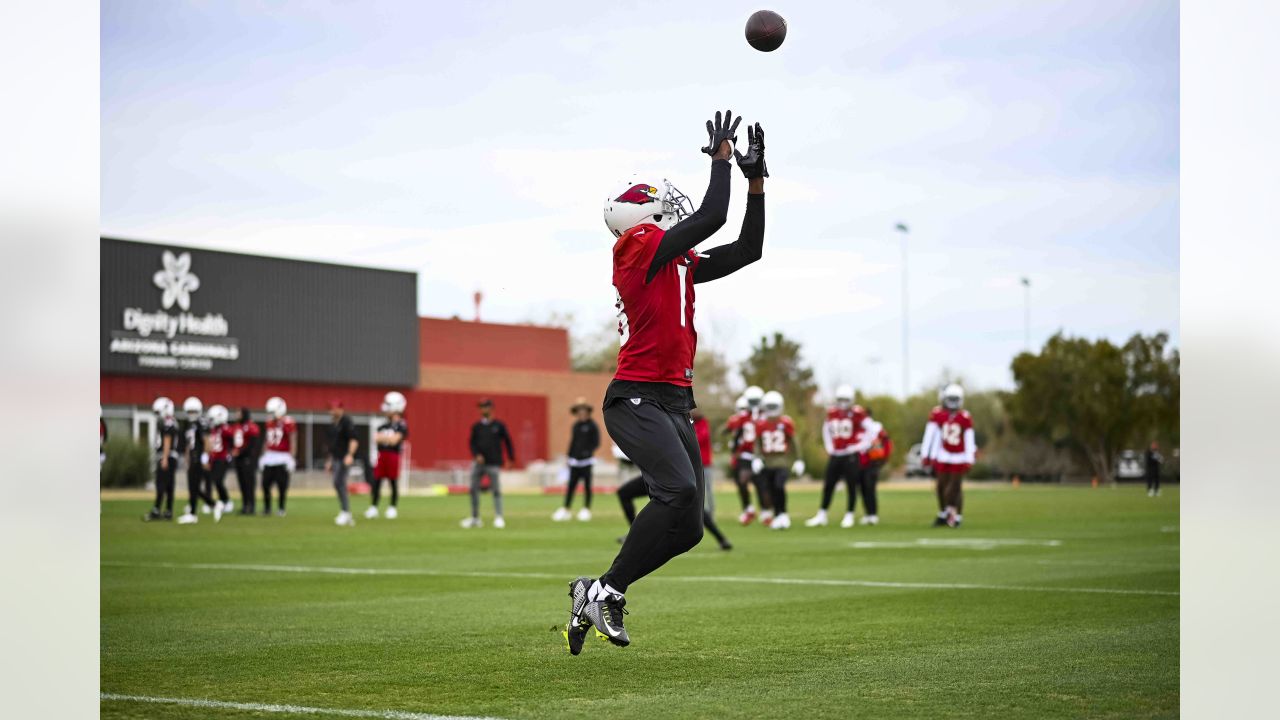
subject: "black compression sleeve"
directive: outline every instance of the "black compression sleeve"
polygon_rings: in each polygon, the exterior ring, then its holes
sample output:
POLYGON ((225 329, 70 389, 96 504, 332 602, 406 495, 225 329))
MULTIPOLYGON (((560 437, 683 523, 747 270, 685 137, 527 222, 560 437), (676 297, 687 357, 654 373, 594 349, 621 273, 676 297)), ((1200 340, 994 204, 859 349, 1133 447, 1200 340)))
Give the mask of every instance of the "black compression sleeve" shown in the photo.
POLYGON ((651 281, 659 268, 693 248, 699 243, 707 239, 723 226, 726 221, 730 194, 730 177, 731 163, 727 160, 713 160, 711 169, 709 185, 701 205, 694 213, 666 231, 652 260, 645 281, 651 281))
POLYGON ((748 194, 748 201, 739 238, 734 243, 718 246, 704 252, 694 274, 694 283, 704 283, 726 276, 760 259, 762 254, 765 220, 764 194, 748 194))

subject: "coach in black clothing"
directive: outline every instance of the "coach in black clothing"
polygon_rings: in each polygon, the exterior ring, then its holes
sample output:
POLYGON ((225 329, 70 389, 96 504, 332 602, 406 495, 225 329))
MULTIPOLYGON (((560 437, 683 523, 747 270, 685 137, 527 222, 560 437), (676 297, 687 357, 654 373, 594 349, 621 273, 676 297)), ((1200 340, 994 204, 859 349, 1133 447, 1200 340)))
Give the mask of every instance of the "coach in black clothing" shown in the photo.
POLYGON ((504 423, 492 417, 493 402, 486 398, 479 403, 481 418, 472 426, 469 445, 474 461, 471 476, 471 517, 463 523, 464 527, 479 527, 479 499, 482 477, 489 475, 494 498, 495 518, 495 527, 504 527, 499 477, 503 462, 503 447, 509 460, 514 463, 514 451, 509 433, 504 423))
POLYGON ((341 507, 341 511, 335 522, 340 525, 349 525, 354 524, 351 519, 347 483, 347 477, 350 467, 355 460, 359 444, 357 435, 350 417, 345 414, 344 404, 336 399, 330 403, 331 424, 328 431, 330 446, 330 457, 326 460, 325 469, 333 471, 333 482, 341 507))
POLYGON ((1148 496, 1158 496, 1160 492, 1160 470, 1163 462, 1163 458, 1159 451, 1159 443, 1153 440, 1145 454, 1145 476, 1147 483, 1148 496))

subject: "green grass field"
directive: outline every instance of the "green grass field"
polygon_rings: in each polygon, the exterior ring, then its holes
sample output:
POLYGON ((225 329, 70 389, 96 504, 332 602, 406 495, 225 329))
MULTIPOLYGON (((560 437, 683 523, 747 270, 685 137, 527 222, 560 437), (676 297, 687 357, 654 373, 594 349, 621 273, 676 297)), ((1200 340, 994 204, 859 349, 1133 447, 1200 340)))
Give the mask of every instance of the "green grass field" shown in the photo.
MULTIPOLYGON (((725 554, 709 539, 628 591, 630 648, 617 648, 591 638, 581 657, 570 657, 557 630, 568 614, 567 582, 577 574, 597 575, 607 569, 625 527, 613 497, 597 497, 595 521, 555 524, 548 519, 558 500, 541 496, 508 496, 507 529, 462 530, 466 498, 406 498, 398 520, 360 520, 356 528, 335 528, 333 499, 295 498, 286 519, 229 517, 217 526, 205 515, 197 526, 140 522, 149 501, 104 501, 101 542, 101 708, 103 717, 206 718, 286 717, 322 707, 350 717, 409 718, 448 715, 512 718, 945 717, 1175 717, 1179 711, 1178 490, 1150 500, 1141 489, 1025 488, 967 489, 965 528, 931 530, 932 494, 922 491, 883 491, 880 527, 769 530, 732 524, 735 499, 719 495, 720 519, 737 548, 725 554), (142 701, 140 697, 216 701, 214 706, 142 701)), ((793 516, 799 525, 816 508, 816 492, 792 495, 793 516)))

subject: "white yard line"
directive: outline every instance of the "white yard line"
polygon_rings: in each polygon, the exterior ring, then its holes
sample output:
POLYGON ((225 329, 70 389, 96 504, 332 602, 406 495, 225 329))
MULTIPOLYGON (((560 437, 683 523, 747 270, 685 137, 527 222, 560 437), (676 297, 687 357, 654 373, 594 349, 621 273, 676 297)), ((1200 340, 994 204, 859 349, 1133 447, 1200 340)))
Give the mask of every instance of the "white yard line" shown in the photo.
POLYGON ((116 701, 174 705, 210 709, 219 709, 291 714, 300 715, 307 714, 362 718, 373 718, 381 720, 498 720, 494 718, 485 718, 473 716, 459 716, 388 710, 327 708, 267 703, 222 701, 196 698, 174 698, 107 693, 100 693, 101 701, 116 701))
MULTIPOLYGON (((976 590, 1027 592, 1131 595, 1148 596, 1180 596, 1178 591, 1076 587, 997 585, 962 583, 936 583, 804 578, 778 578, 747 576, 684 576, 658 575, 655 580, 677 582, 853 587, 911 589, 976 590)), ((567 580, 565 574, 482 571, 441 571, 426 569, 358 568, 319 566, 207 563, 134 563, 103 561, 102 566, 127 567, 142 567, 199 570, 214 570, 322 574, 460 577, 495 578, 508 579, 567 580)))
POLYGON ((911 548, 926 548, 980 550, 990 550, 1000 547, 1025 546, 1058 547, 1063 544, 1059 540, 1018 539, 1014 538, 996 539, 968 538, 920 538, 913 541, 858 541, 850 543, 850 547, 857 549, 871 549, 890 548, 894 549, 911 548))

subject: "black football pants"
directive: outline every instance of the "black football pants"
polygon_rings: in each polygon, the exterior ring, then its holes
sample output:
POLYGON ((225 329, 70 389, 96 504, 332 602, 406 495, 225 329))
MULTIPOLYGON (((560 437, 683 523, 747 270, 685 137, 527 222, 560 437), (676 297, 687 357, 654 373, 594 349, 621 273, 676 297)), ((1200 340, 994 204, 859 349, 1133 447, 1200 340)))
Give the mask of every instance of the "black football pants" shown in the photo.
MULTIPOLYGON (((882 463, 874 462, 858 469, 855 475, 855 483, 863 502, 865 515, 878 515, 878 508, 877 485, 882 463)), ((850 494, 851 499, 850 512, 854 509, 852 486, 850 494)))
POLYGON ((190 512, 195 515, 199 515, 200 507, 198 500, 211 506, 216 503, 204 487, 206 473, 198 456, 188 461, 187 475, 188 489, 190 500, 190 512))
POLYGON ((290 473, 287 465, 268 465, 263 468, 262 479, 262 486, 264 505, 263 513, 271 513, 271 492, 273 486, 277 489, 279 500, 279 509, 283 512, 286 508, 287 494, 290 481, 290 473))
POLYGON ((155 480, 156 492, 154 508, 157 512, 163 509, 171 513, 173 509, 176 478, 176 465, 177 461, 170 458, 167 469, 162 469, 158 460, 155 469, 155 480))
POLYGON ((855 479, 859 463, 858 455, 830 455, 825 474, 822 494, 821 509, 825 511, 829 509, 833 498, 834 492, 841 480, 845 481, 848 493, 847 512, 853 512, 855 504, 855 479))
POLYGON ((241 514, 250 514, 255 511, 256 497, 256 464, 251 457, 237 457, 234 461, 237 480, 242 499, 241 514))
POLYGON ((570 508, 577 485, 581 482, 584 489, 584 507, 590 509, 592 501, 592 485, 593 465, 571 466, 569 470, 569 476, 564 503, 564 507, 570 508))

